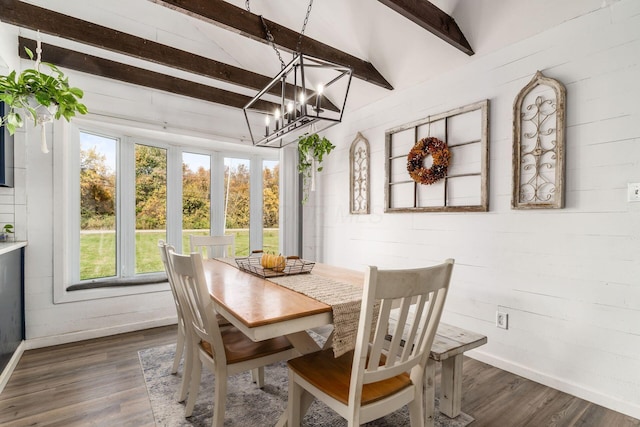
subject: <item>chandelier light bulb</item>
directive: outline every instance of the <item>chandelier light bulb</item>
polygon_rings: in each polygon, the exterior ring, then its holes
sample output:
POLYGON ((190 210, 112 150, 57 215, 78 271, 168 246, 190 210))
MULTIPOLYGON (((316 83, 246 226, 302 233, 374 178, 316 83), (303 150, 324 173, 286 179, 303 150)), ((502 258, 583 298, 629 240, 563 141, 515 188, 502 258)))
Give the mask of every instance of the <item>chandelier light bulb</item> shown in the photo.
POLYGON ((275 111, 274 116, 276 120, 280 119, 281 113, 279 108, 278 107, 275 111))
POLYGON ((289 101, 287 105, 287 112, 290 113, 293 111, 294 105, 292 101, 289 101))
POLYGON ((317 92, 316 99, 316 103, 315 107, 316 111, 316 115, 319 115, 320 111, 321 103, 321 99, 324 87, 322 84, 318 84, 316 94, 317 92))

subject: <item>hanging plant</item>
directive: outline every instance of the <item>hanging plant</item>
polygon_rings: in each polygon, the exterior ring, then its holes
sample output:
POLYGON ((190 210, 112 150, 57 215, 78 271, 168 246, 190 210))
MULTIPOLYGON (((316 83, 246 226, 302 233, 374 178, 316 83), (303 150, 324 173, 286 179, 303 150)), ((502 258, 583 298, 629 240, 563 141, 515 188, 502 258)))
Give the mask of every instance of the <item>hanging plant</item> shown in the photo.
POLYGON ((321 172, 323 169, 322 163, 325 156, 329 154, 335 147, 325 136, 321 138, 316 132, 312 134, 300 137, 298 143, 298 170, 303 179, 303 192, 302 205, 308 200, 309 192, 314 190, 314 176, 315 172, 321 172))
MULTIPOLYGON (((55 65, 39 61, 40 51, 37 58, 35 68, 26 69, 18 75, 15 70, 6 75, 0 75, 0 100, 6 104, 5 114, 0 121, 0 125, 5 125, 10 134, 14 134, 16 130, 24 125, 24 120, 20 113, 21 109, 28 117, 32 119, 35 125, 42 124, 44 134, 44 123, 63 117, 68 121, 77 114, 87 114, 87 107, 79 101, 83 96, 83 91, 78 88, 69 86, 68 78, 55 65), (47 74, 40 71, 40 64, 50 68, 51 74, 47 74)), ((29 49, 25 47, 28 56, 33 60, 34 55, 29 49)), ((48 153, 44 139, 43 140, 43 151, 48 153)))

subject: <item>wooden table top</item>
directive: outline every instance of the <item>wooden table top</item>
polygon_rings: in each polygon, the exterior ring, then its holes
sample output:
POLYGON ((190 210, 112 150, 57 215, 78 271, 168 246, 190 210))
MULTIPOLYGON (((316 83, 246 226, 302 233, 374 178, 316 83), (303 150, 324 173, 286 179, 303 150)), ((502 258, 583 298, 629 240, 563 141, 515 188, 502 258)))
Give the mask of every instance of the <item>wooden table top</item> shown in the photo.
MULTIPOLYGON (((252 328, 321 313, 331 313, 331 307, 314 299, 238 269, 221 261, 213 260, 204 260, 204 266, 207 283, 212 299, 248 327, 252 328)), ((363 273, 337 267, 316 264, 312 273, 362 287, 363 281, 363 273)))

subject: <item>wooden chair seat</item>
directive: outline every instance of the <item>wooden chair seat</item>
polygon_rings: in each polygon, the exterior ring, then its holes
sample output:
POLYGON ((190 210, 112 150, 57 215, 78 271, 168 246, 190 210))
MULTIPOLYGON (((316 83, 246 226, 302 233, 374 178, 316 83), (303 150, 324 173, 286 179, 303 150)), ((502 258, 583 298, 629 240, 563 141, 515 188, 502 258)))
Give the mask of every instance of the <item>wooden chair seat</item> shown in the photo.
MULTIPOLYGON (((259 357, 266 356, 288 350, 293 348, 289 341, 283 336, 263 341, 255 342, 250 339, 238 329, 234 327, 230 327, 221 331, 227 362, 228 365, 242 362, 259 357)), ((213 352, 210 343, 202 340, 199 345, 213 358, 213 352)))
MULTIPOLYGON (((293 359, 288 362, 288 366, 300 376, 333 398, 347 405, 349 398, 349 392, 354 352, 351 351, 337 358, 334 357, 333 349, 329 348, 293 359)), ((403 373, 394 377, 378 382, 363 385, 362 391, 361 404, 366 405, 398 392, 412 384, 408 374, 403 373)), ((381 359, 381 366, 385 363, 385 359, 381 359)))

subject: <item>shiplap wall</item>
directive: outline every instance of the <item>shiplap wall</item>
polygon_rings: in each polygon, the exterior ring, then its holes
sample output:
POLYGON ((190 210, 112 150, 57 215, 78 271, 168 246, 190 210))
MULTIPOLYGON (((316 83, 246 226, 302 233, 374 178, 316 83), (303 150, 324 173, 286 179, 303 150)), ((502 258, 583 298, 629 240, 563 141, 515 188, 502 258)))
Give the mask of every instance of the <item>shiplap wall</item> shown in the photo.
POLYGON ((437 263, 450 256, 457 260, 443 320, 487 335, 489 344, 472 353, 473 357, 640 419, 640 203, 626 202, 627 183, 640 181, 640 0, 624 0, 570 21, 486 56, 470 57, 465 65, 448 74, 346 115, 343 123, 326 133, 338 149, 328 157, 316 191, 305 210, 304 256, 335 265, 361 269, 368 264, 390 269, 437 263), (490 99, 490 207, 488 213, 424 213, 384 214, 384 134, 387 129, 483 99, 490 99), (510 209, 512 169, 512 104, 517 93, 539 71, 567 85, 566 208, 561 210, 517 211, 510 209), (359 131, 371 143, 371 215, 349 215, 349 145, 359 131), (509 314, 509 330, 496 329, 495 316, 497 309, 509 314))

